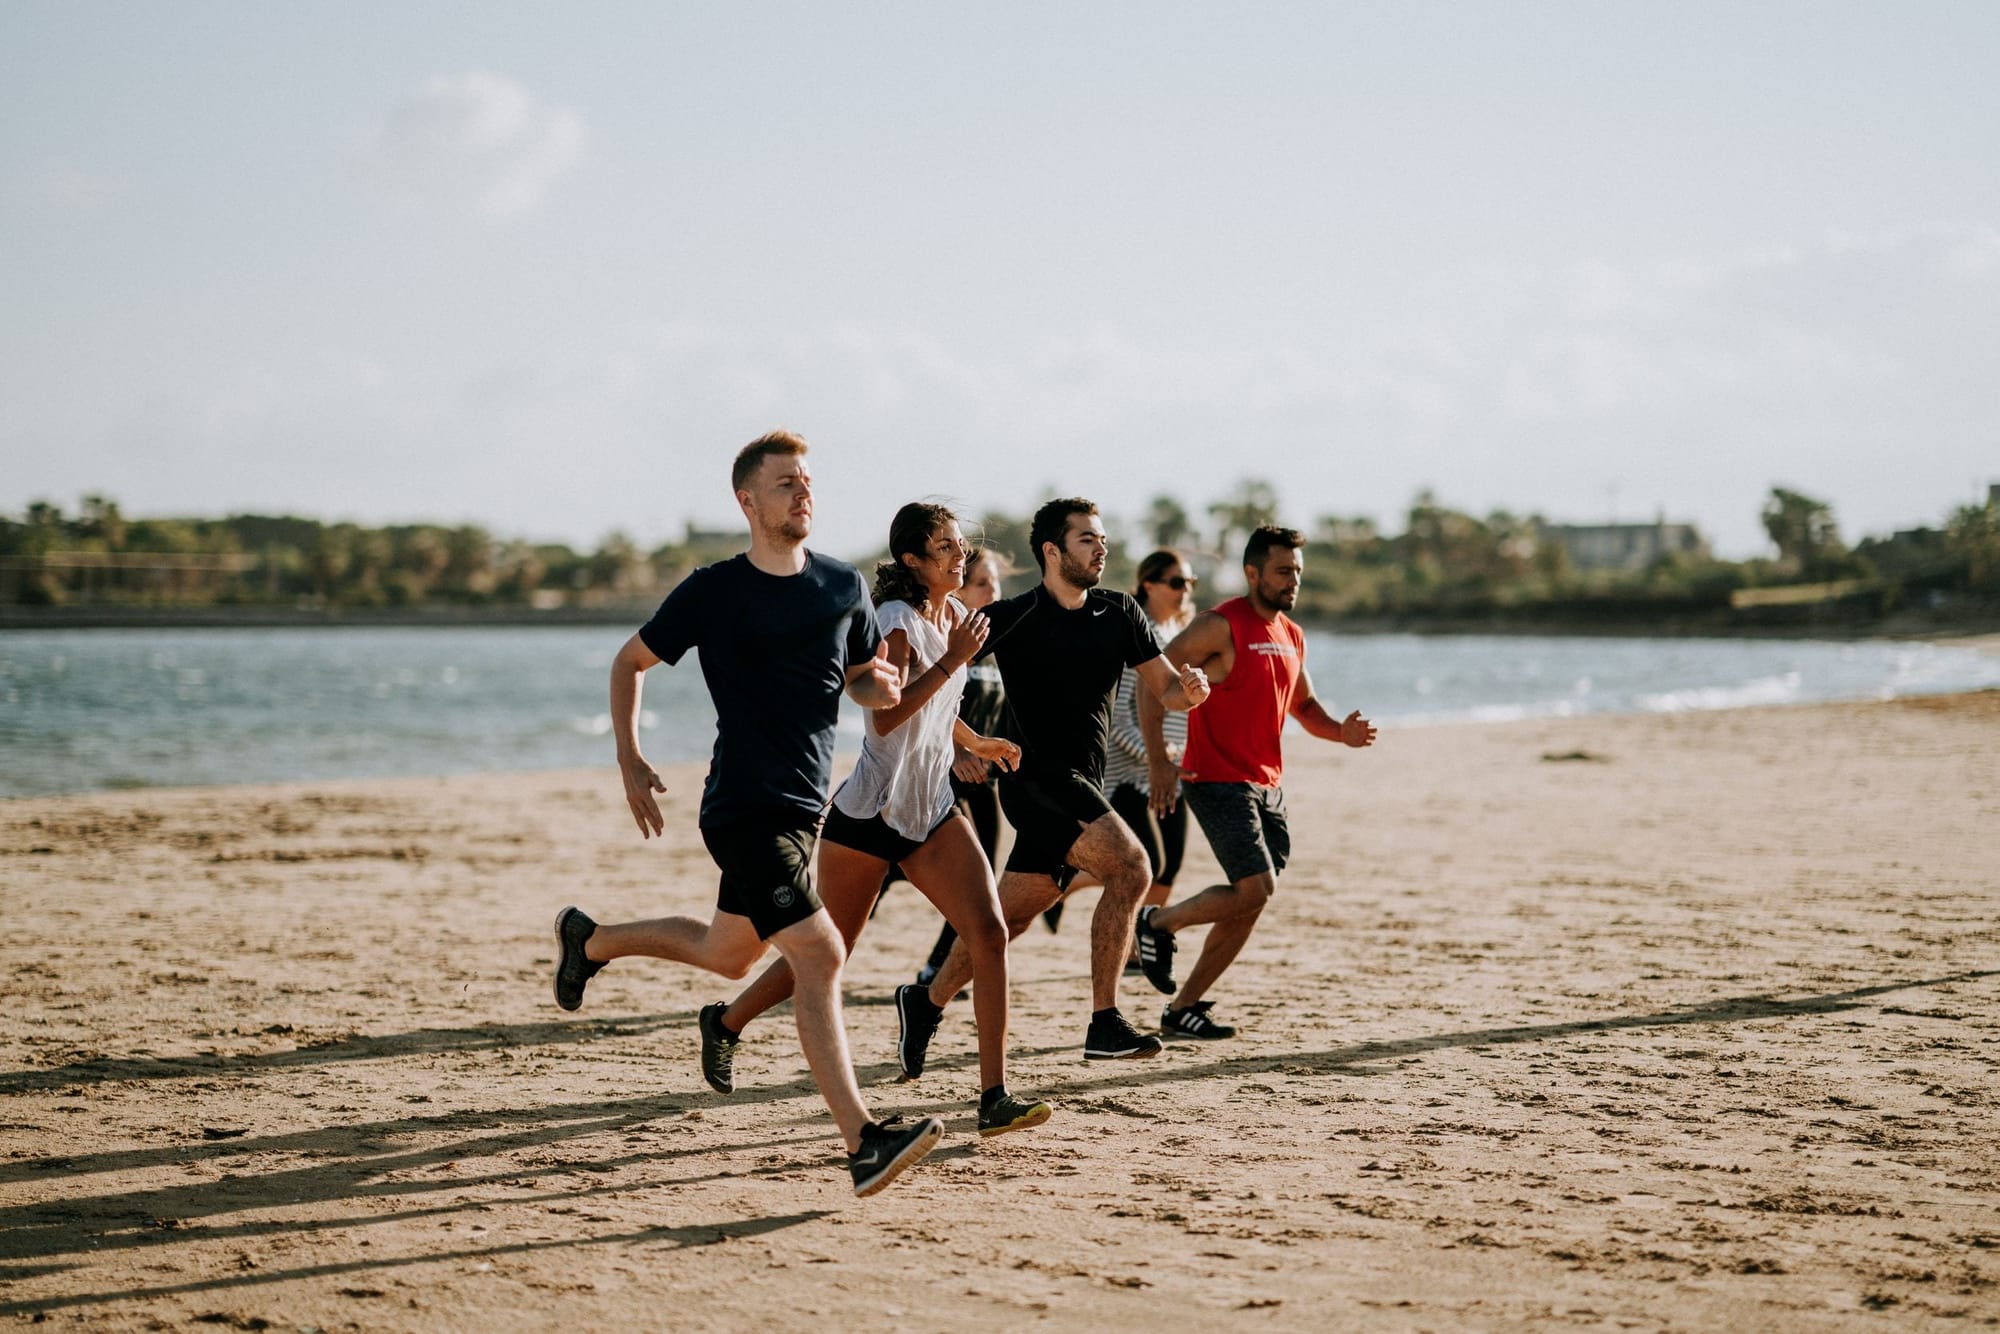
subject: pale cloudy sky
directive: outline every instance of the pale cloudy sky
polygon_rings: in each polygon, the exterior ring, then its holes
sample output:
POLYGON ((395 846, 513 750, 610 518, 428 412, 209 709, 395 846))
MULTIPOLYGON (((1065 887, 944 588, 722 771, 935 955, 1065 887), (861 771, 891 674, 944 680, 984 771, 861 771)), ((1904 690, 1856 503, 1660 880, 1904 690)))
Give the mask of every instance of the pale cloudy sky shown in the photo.
POLYGON ((1369 513, 1393 529, 1420 486, 1465 509, 1696 520, 1733 556, 1759 550, 1758 503, 1774 482, 1831 498, 1850 537, 1938 519, 2000 474, 2000 5, 1989 3, 1202 5, 119 4, 14 0, 0 8, 0 511, 101 490, 135 513, 295 512, 375 523, 428 517, 586 544, 620 528, 649 543, 733 517, 725 467, 737 445, 779 423, 814 441, 823 548, 855 555, 878 542, 896 503, 925 494, 1021 512, 1049 494, 1082 492, 1127 515, 1164 490, 1198 507, 1247 475, 1276 480, 1287 519, 1369 513))

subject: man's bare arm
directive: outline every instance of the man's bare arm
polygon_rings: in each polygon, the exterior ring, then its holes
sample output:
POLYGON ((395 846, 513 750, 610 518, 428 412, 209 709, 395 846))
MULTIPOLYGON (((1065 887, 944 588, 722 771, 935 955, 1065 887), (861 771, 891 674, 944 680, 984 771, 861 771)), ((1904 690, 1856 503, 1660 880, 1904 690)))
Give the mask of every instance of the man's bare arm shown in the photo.
POLYGON ((1309 734, 1319 738, 1359 748, 1371 745, 1376 738, 1377 729, 1356 710, 1341 720, 1335 720, 1315 695, 1309 675, 1302 666, 1298 689, 1290 712, 1309 734))
MULTIPOLYGON (((1157 817, 1169 814, 1177 803, 1180 771, 1176 758, 1168 754, 1164 734, 1164 716, 1168 706, 1154 689, 1137 691, 1137 710, 1139 725, 1147 749, 1149 803, 1157 817)), ((1231 642, 1228 621, 1211 613, 1201 613, 1168 644, 1163 656, 1168 664, 1185 663, 1200 668, 1205 676, 1231 642)))
POLYGON ((663 818, 653 793, 666 791, 664 782, 640 752, 638 733, 644 673, 661 662, 636 633, 623 645, 614 658, 610 676, 610 714, 618 764, 623 779, 628 805, 644 838, 663 832, 663 818))
POLYGON ((1136 668, 1140 680, 1164 708, 1176 711, 1186 711, 1200 705, 1208 696, 1210 687, 1206 676, 1200 667, 1188 665, 1175 670, 1164 655, 1149 660, 1136 668))
POLYGON ((883 639, 874 657, 847 669, 845 676, 847 695, 863 708, 874 710, 893 707, 901 698, 900 670, 891 659, 889 640, 883 639))

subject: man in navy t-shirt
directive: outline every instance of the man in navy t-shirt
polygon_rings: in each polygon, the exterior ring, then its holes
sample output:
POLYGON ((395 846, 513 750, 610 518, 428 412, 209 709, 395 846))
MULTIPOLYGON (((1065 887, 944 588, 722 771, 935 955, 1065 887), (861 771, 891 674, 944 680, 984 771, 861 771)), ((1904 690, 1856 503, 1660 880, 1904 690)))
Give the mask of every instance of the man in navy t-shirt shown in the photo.
POLYGON ((578 1009, 587 981, 611 959, 633 955, 667 958, 740 979, 770 944, 786 958, 795 976, 794 1007, 803 1051, 845 1140, 856 1194, 873 1194, 936 1146, 943 1124, 933 1116, 912 1127, 873 1122, 857 1088, 843 1025, 839 986, 846 946, 811 886, 810 865, 828 795, 835 726, 843 692, 870 710, 891 707, 899 700, 898 671, 887 659, 863 578, 854 567, 804 549, 813 513, 805 441, 782 431, 756 440, 737 455, 731 481, 752 533, 749 552, 691 573, 618 653, 610 675, 611 715, 628 805, 645 838, 664 831, 655 795, 666 787, 639 750, 638 723, 643 672, 695 650, 717 712, 717 733, 699 815, 700 833, 721 873, 716 909, 710 921, 680 916, 601 926, 572 906, 557 916, 556 999, 564 1010, 578 1009))

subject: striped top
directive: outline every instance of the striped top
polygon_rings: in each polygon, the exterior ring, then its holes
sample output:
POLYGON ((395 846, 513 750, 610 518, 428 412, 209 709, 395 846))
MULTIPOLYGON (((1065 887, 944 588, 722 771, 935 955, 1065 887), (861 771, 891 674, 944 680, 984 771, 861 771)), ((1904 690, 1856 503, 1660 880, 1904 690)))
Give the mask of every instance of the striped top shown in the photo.
MULTIPOLYGON (((1108 794, 1127 783, 1143 792, 1149 790, 1149 775, 1146 749, 1137 711, 1139 692, 1144 688, 1135 669, 1127 667, 1123 672, 1113 705, 1103 790, 1108 794)), ((1166 742, 1184 753, 1188 726, 1188 713, 1170 710, 1164 716, 1163 729, 1166 742)), ((1153 623, 1156 638, 1162 634, 1163 626, 1153 623)))

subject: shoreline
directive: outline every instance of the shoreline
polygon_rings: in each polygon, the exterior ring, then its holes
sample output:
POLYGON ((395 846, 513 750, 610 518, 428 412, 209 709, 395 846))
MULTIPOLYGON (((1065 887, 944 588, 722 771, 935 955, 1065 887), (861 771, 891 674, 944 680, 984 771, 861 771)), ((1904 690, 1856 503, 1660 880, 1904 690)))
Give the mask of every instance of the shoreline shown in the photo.
MULTIPOLYGON (((1598 720, 1692 717, 1764 710, 1790 711, 1929 701, 1977 707, 1983 699, 2000 700, 2000 685, 1980 689, 1834 699, 1822 699, 1781 703, 1734 704, 1669 710, 1584 713, 1528 713, 1504 717, 1453 717, 1384 723, 1399 733, 1573 722, 1583 724, 1598 720)), ((440 783, 465 780, 597 773, 597 767, 558 766, 543 768, 497 768, 369 775, 343 775, 297 779, 285 786, 322 786, 338 784, 440 783)), ((246 780, 238 784, 153 784, 126 782, 96 787, 13 795, 0 792, 0 808, 15 803, 122 794, 194 792, 235 793, 274 786, 267 780, 246 780)), ((1961 645, 1989 656, 2000 656, 2000 635, 1973 636, 1961 645)), ((706 760, 664 762, 659 769, 688 769, 695 773, 697 789, 706 770, 706 760)), ((842 748, 835 753, 836 773, 845 773, 859 752, 842 748)), ((1286 734, 1289 750, 1311 745, 1309 740, 1291 729, 1286 734)))

